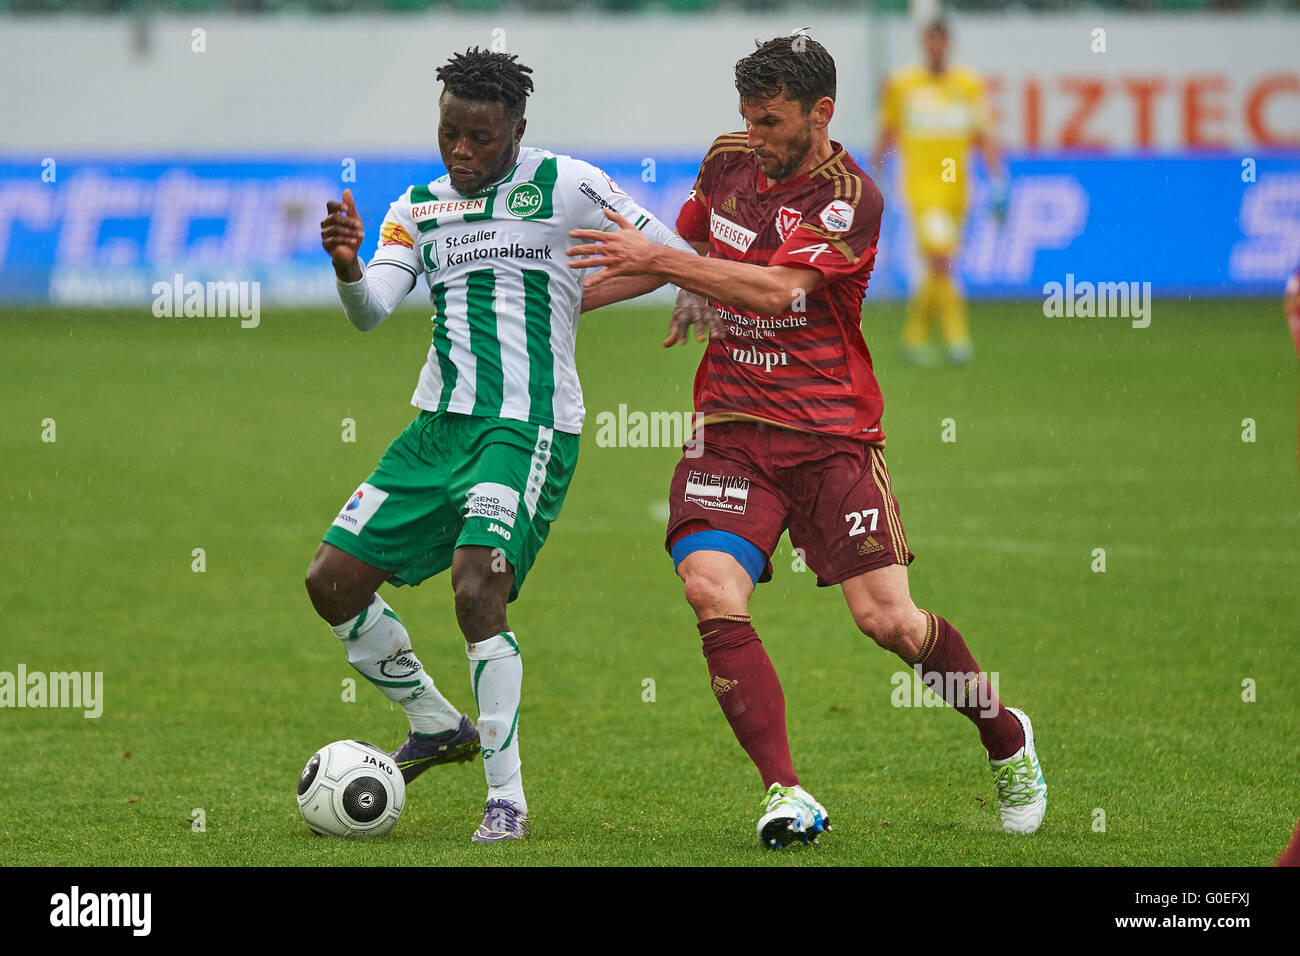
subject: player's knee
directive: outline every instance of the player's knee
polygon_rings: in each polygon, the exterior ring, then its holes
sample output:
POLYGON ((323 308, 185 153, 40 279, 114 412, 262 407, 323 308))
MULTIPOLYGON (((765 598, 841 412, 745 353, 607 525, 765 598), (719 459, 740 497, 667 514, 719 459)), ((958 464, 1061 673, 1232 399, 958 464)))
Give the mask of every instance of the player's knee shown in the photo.
POLYGON ((487 601, 487 591, 486 580, 482 574, 476 572, 460 575, 453 585, 453 592, 456 611, 458 616, 476 613, 487 601))
POLYGON ((467 640, 473 641, 482 640, 485 635, 505 629, 505 611, 507 592, 503 592, 503 585, 509 583, 499 580, 501 574, 476 568, 459 574, 453 585, 454 602, 457 619, 467 640))
POLYGON ((326 572, 320 561, 314 560, 306 572, 304 583, 312 604, 319 610, 322 603, 327 603, 333 590, 331 578, 326 572))
POLYGON ((314 559, 305 576, 305 586, 314 608, 321 617, 331 624, 339 623, 351 616, 345 612, 356 602, 354 596, 348 593, 341 587, 338 577, 333 574, 325 562, 314 559))
POLYGON ((905 654, 913 642, 910 636, 911 624, 910 615, 904 608, 874 607, 854 613, 855 621, 860 630, 883 648, 897 654, 905 654))
POLYGON ((706 618, 716 613, 727 613, 723 608, 726 604, 727 588, 724 582, 707 573, 689 572, 683 576, 685 599, 700 618, 706 618))

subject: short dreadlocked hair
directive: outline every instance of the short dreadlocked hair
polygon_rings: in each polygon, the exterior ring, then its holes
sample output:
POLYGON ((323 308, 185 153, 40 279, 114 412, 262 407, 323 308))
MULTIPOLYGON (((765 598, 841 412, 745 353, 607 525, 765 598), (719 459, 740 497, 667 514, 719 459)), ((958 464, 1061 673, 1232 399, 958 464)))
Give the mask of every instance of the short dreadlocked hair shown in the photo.
POLYGON ((743 101, 767 100, 784 92, 788 98, 798 102, 804 115, 809 113, 813 105, 823 97, 836 98, 836 70, 834 60, 821 44, 801 33, 775 38, 757 45, 757 50, 735 63, 735 85, 743 101))
POLYGON ((534 88, 530 68, 517 62, 517 55, 481 50, 476 46, 461 54, 455 52, 448 63, 436 69, 436 78, 444 84, 444 90, 459 98, 476 102, 501 102, 509 120, 516 121, 524 116, 526 99, 534 88))

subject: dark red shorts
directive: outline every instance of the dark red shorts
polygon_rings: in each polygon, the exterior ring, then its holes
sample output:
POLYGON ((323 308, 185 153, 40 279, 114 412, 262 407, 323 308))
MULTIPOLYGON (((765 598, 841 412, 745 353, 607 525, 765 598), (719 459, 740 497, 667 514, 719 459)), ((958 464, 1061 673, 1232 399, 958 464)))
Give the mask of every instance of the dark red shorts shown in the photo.
MULTIPOLYGON (((817 575, 818 586, 834 585, 857 575, 890 564, 909 565, 914 557, 908 547, 882 452, 874 446, 850 439, 807 433, 754 422, 729 422, 703 426, 685 448, 698 457, 682 457, 672 479, 666 545, 669 549, 678 538, 706 527, 735 534, 753 544, 770 557, 782 533, 788 528, 792 545, 803 552, 802 559, 817 575)), ((771 580, 770 560, 759 581, 771 580)))

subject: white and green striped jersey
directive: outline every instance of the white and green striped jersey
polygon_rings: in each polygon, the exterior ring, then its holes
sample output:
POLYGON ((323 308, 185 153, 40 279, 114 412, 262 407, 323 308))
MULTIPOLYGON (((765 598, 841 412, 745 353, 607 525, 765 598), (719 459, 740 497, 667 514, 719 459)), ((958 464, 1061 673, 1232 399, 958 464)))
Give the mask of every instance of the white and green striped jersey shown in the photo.
POLYGON ((432 345, 411 402, 421 409, 521 420, 575 434, 580 432, 585 414, 574 352, 585 270, 570 269, 564 250, 575 243, 567 234, 574 228, 618 229, 604 214, 608 207, 620 213, 656 242, 689 251, 690 247, 617 187, 600 169, 583 161, 535 148, 521 147, 517 163, 505 179, 471 196, 460 195, 445 176, 424 186, 413 186, 389 208, 370 268, 387 264, 426 278, 434 310, 432 345))

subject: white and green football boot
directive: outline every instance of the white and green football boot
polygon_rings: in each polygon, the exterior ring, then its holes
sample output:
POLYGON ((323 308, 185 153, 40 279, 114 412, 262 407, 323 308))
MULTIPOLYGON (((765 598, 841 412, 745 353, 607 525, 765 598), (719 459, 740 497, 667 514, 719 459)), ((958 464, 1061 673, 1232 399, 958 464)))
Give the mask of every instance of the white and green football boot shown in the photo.
POLYGON ((831 829, 825 809, 799 785, 784 787, 774 782, 765 795, 763 802, 763 814, 758 821, 757 830, 761 845, 766 849, 779 850, 797 841, 804 844, 815 843, 819 834, 831 829))
POLYGON ((999 811, 1003 831, 1010 834, 1031 835, 1037 831, 1043 819, 1047 806, 1047 787, 1035 749, 1032 725, 1024 712, 1015 708, 1007 708, 1022 724, 1025 740, 1023 747, 1010 757, 1002 760, 990 760, 990 766, 994 773, 999 811))

